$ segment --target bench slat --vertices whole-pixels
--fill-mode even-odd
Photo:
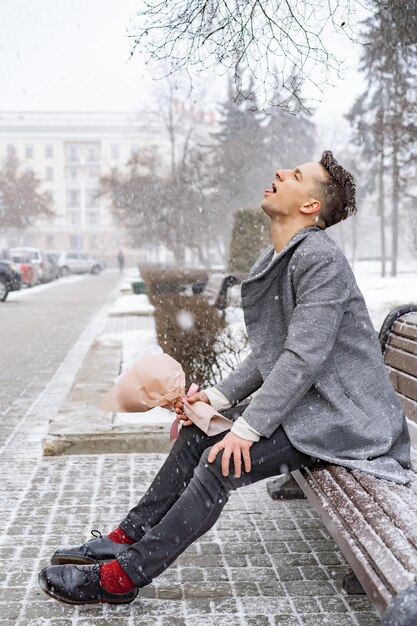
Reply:
[[[402,372],[398,374],[398,389],[399,393],[412,399],[417,401],[417,379],[412,377],[408,374]]]
[[[417,401],[417,379],[413,377],[408,374],[401,372],[392,368],[388,367],[388,373],[395,390],[399,393],[412,399]]]
[[[310,503],[319,514],[326,528],[343,554],[346,560],[352,568],[362,586],[375,605],[379,613],[383,614],[387,606],[392,601],[392,595],[378,575],[371,567],[366,555],[362,551],[355,540],[343,525],[336,513],[329,504],[326,498],[321,491],[315,479],[319,466],[312,467],[294,471],[293,475],[306,495]]]
[[[342,522],[356,539],[361,548],[367,555],[369,560],[392,593],[396,594],[410,586],[414,578],[394,556],[343,491],[328,469],[324,471],[314,471],[314,477],[323,493],[334,505]]]
[[[414,401],[398,393],[397,394],[402,404],[405,413],[408,418],[409,419],[417,423],[417,402]]]
[[[405,321],[407,323],[412,325],[417,326],[417,312],[411,311],[413,312],[405,313],[397,319],[401,322]]]
[[[384,356],[386,364],[412,375],[417,371],[417,356],[405,352],[387,345]]]
[[[374,478],[362,472],[353,469],[352,474],[356,480],[374,499],[383,510],[393,521],[398,528],[402,531],[417,551],[417,499],[410,493],[411,497],[406,502],[400,490],[383,480],[376,482]],[[408,491],[407,487],[404,491]]]
[[[409,324],[404,321],[402,322],[397,320],[393,325],[392,332],[398,335],[406,337],[412,339],[417,339],[417,327],[413,325]],[[404,317],[402,318],[397,318],[400,320],[405,319]]]
[[[417,354],[417,342],[413,339],[406,338],[401,336],[390,333],[387,344],[400,349],[406,352],[412,353],[413,354]]]
[[[370,495],[355,478],[352,474],[346,471],[344,467],[329,467],[329,472],[347,495],[358,511],[382,540],[393,555],[395,559],[399,561],[403,567],[415,577],[417,577],[417,552],[414,547],[404,536],[402,532],[393,523],[389,516]],[[374,564],[377,568],[378,563]]]

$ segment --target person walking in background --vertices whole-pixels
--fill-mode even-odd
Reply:
[[[123,271],[124,267],[125,259],[122,250],[119,250],[119,251],[117,255],[117,261],[119,268],[120,273]]]

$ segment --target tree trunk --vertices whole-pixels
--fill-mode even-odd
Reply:
[[[384,175],[385,171],[384,158],[384,131],[381,126],[381,131],[382,135],[381,140],[381,154],[379,172],[379,201],[378,212],[380,216],[380,227],[381,249],[381,276],[386,277],[386,250],[385,227],[385,194]]]
[[[398,156],[397,152],[398,146],[396,141],[394,141],[393,159],[392,166],[393,179],[392,188],[392,249],[391,272],[391,276],[396,276],[397,274],[398,241],[398,215],[399,193],[399,183],[398,160]]]
[[[398,125],[400,121],[398,113],[399,104],[398,99],[398,43],[394,52],[394,95],[395,93],[394,109],[395,113],[393,121],[392,134],[392,145],[393,149],[392,164],[393,183],[392,184],[392,249],[391,272],[391,276],[397,276],[398,241],[398,226],[399,184],[399,166],[398,161],[399,145],[398,134],[399,132]]]

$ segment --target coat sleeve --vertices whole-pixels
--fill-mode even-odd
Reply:
[[[248,397],[253,393],[260,388],[263,383],[263,379],[257,365],[254,357],[251,352],[239,365],[238,367],[219,383],[213,387],[221,392],[225,397],[229,399],[231,405],[237,404],[242,400]]]
[[[242,415],[248,424],[266,437],[270,436],[305,395],[318,378],[321,370],[332,352],[341,322],[349,299],[350,283],[346,260],[330,250],[319,255],[300,255],[297,261],[293,260],[296,265],[294,272],[295,306],[288,329],[284,349],[259,391]]]

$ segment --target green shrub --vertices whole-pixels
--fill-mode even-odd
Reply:
[[[185,373],[187,389],[192,382],[197,383],[201,388],[212,385],[220,380],[220,373],[216,365],[217,361],[216,343],[225,327],[225,321],[217,309],[209,305],[203,297],[163,293],[153,295],[158,342],[164,351],[181,363]]]
[[[145,284],[145,289],[150,301],[154,304],[153,300],[154,296],[162,294],[180,294],[188,287],[198,280],[207,280],[208,275],[207,270],[189,269],[179,271],[175,268],[170,267],[160,268],[150,265],[142,264],[140,267],[140,272]]]
[[[247,274],[260,254],[261,250],[271,243],[270,232],[270,220],[261,209],[239,209],[235,214],[229,250],[229,272],[234,273]]]

